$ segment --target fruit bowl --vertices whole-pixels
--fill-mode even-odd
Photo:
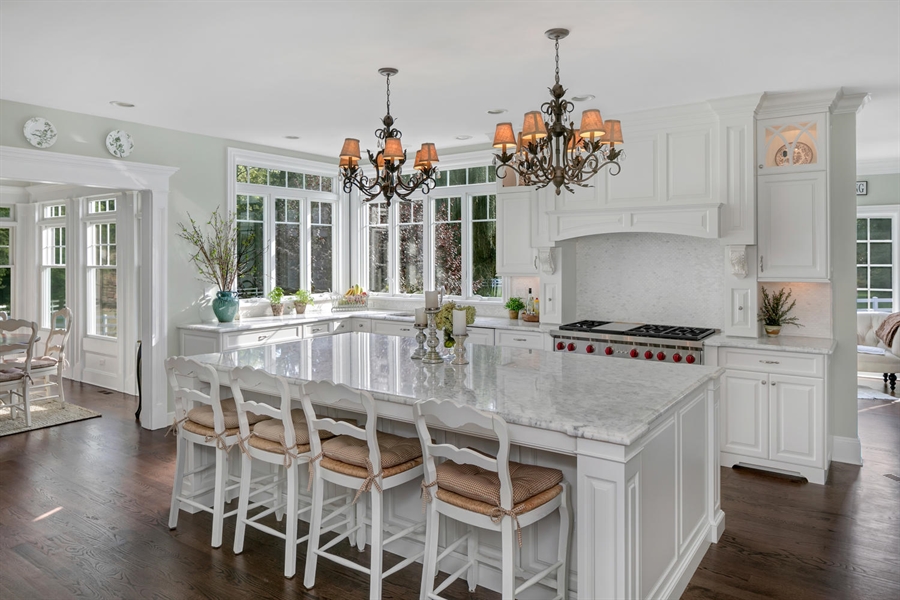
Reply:
[[[353,286],[343,295],[337,294],[333,295],[332,312],[351,311],[367,310],[368,306],[368,294],[358,286]]]

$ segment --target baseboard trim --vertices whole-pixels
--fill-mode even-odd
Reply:
[[[833,450],[832,457],[832,461],[856,465],[862,465],[861,448],[861,444],[858,437],[852,437],[832,436],[832,446]]]

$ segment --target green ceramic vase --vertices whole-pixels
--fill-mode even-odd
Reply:
[[[237,312],[239,305],[239,300],[236,292],[229,290],[227,291],[218,291],[215,298],[212,303],[213,310],[219,322],[225,323],[229,323],[233,321]]]

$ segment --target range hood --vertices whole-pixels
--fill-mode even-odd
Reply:
[[[550,239],[555,242],[580,237],[611,233],[670,233],[705,238],[720,238],[720,215],[723,203],[705,203],[703,204],[657,205],[637,207],[608,208],[584,210],[547,211]]]

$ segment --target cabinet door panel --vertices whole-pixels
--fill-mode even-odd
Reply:
[[[767,375],[737,371],[726,371],[722,380],[724,402],[723,407],[722,450],[748,456],[767,458],[769,453],[768,432]]]
[[[763,175],[775,173],[813,171],[825,171],[827,164],[827,133],[828,123],[826,113],[822,113],[783,118],[760,119],[757,123],[758,174]]]
[[[758,273],[760,280],[824,280],[828,279],[827,262],[826,178],[824,172],[803,174],[758,177],[759,199],[759,250]]]
[[[497,194],[497,275],[533,275],[537,273],[536,255],[531,245],[532,213],[532,192],[513,192]]]
[[[795,464],[822,468],[824,455],[823,419],[824,397],[823,381],[818,379],[775,375],[771,377],[769,393],[771,438],[770,443],[770,458]]]

